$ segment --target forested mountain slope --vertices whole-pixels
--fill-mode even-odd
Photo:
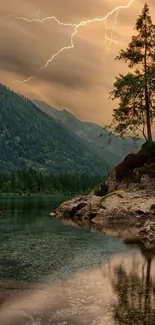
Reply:
[[[102,156],[107,162],[109,166],[113,167],[119,163],[127,154],[131,152],[135,152],[139,150],[142,144],[142,141],[136,143],[136,147],[134,142],[131,138],[127,138],[123,139],[112,134],[109,137],[109,132],[105,129],[98,125],[94,123],[84,122],[75,117],[75,116],[65,109],[61,111],[56,109],[45,103],[41,101],[37,100],[33,100],[33,101],[37,107],[50,116],[54,117],[59,123],[75,134],[78,138],[88,142],[89,146],[91,145],[92,149],[98,155]]]
[[[0,158],[0,165],[1,171],[6,171],[13,170],[17,168],[33,167],[43,171],[60,172],[69,172],[99,174],[103,175],[108,172],[109,167],[104,157],[98,154],[92,150],[92,146],[88,144],[88,142],[80,138],[73,132],[61,124],[54,118],[41,111],[30,101],[22,96],[10,90],[3,85],[0,85],[0,149],[1,153]]]

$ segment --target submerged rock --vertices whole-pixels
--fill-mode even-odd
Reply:
[[[53,217],[57,216],[56,215],[55,212],[51,212],[49,215]]]

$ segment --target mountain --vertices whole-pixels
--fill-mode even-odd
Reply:
[[[46,172],[49,171],[57,173],[62,173],[66,172],[75,173],[83,173],[98,174],[105,175],[109,169],[107,161],[101,153],[97,155],[97,151],[93,150],[94,146],[85,139],[79,136],[63,123],[54,117],[50,116],[44,111],[40,110],[34,103],[22,96],[12,91],[3,85],[0,85],[0,148],[1,152],[0,159],[0,165],[1,171],[10,171],[18,168],[33,167]]]
[[[68,111],[64,109],[61,111],[56,109],[41,101],[37,100],[33,100],[33,103],[42,111],[51,116],[58,122],[72,132],[79,138],[87,142],[87,145],[91,146],[92,150],[99,156],[104,158],[111,169],[118,164],[128,153],[133,152],[137,152],[140,148],[143,142],[144,141],[138,141],[136,146],[134,142],[131,138],[125,138],[125,140],[121,138],[114,135],[115,134],[109,135],[108,131],[100,126],[93,123],[88,122],[84,122],[78,119]]]

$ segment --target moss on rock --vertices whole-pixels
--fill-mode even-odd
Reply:
[[[105,196],[108,192],[108,187],[103,181],[102,183],[96,186],[93,191],[93,194],[97,196]]]

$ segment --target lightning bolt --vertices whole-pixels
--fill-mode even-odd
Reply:
[[[107,21],[104,21],[105,29],[104,42],[104,46],[106,49],[107,51],[108,45],[107,47],[107,42],[111,41],[110,40],[110,38],[108,36],[108,28]]]
[[[15,19],[22,20],[28,23],[36,22],[40,23],[44,23],[44,22],[49,20],[53,20],[60,26],[70,27],[73,28],[73,32],[71,35],[70,41],[70,45],[66,46],[63,47],[50,58],[47,61],[44,66],[37,70],[37,72],[38,72],[44,69],[61,53],[66,50],[74,49],[74,38],[77,33],[79,28],[84,27],[89,24],[95,23],[99,23],[103,22],[106,24],[107,19],[114,14],[115,14],[115,20],[111,34],[110,38],[108,38],[107,33],[107,28],[106,31],[106,36],[108,41],[109,39],[109,45],[107,48],[107,54],[109,51],[112,43],[114,31],[117,23],[117,19],[119,11],[123,9],[128,9],[131,5],[134,0],[130,0],[128,4],[119,6],[116,7],[105,16],[100,18],[95,18],[90,20],[82,21],[81,22],[77,24],[69,23],[65,23],[58,20],[55,16],[51,16],[40,19],[38,18],[29,19],[24,17],[12,16]],[[31,80],[32,79],[36,78],[36,74],[35,76],[30,76],[29,78],[22,81],[17,80],[13,82],[24,83],[25,83]]]
[[[105,36],[104,47],[106,48],[105,59],[104,61],[106,62],[106,60],[110,51],[112,43],[114,40],[114,34],[118,20],[118,16],[120,11],[120,9],[118,9],[115,14],[113,26],[111,32],[110,37],[108,37],[108,27],[106,19],[104,22],[105,26]],[[108,46],[107,44],[108,42]]]

